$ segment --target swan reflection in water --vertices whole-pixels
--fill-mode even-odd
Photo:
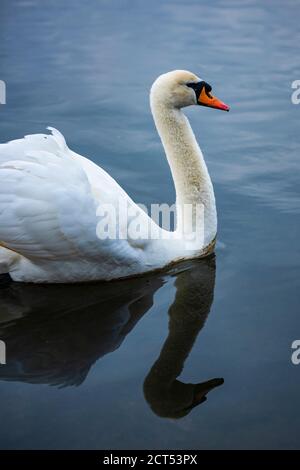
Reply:
[[[215,276],[215,256],[204,259],[181,264],[168,273],[109,283],[102,283],[82,285],[42,285],[18,284],[2,278],[0,285],[0,339],[6,342],[7,364],[0,367],[0,379],[5,380],[54,385],[60,387],[81,384],[86,378],[91,367],[99,358],[117,349],[127,335],[153,304],[153,295],[170,276],[175,276],[176,295],[173,303],[169,309],[169,333],[158,358],[149,372],[144,382],[144,395],[154,413],[162,417],[180,418],[204,401],[208,392],[223,383],[223,379],[217,378],[196,384],[187,384],[177,380],[199,332],[202,328],[209,313],[213,299]]]

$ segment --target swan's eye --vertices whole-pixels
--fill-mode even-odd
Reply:
[[[193,89],[196,95],[197,101],[199,97],[203,88],[204,86],[205,88],[205,82],[203,81],[199,81],[201,82],[190,82],[186,84],[189,87]]]
[[[194,89],[195,91],[196,89],[201,83],[201,85],[205,82],[189,82],[185,84],[187,85],[185,86],[187,86]]]
[[[197,99],[197,101],[204,87],[205,90],[205,94],[211,99],[213,98],[211,94],[209,93],[212,91],[212,87],[207,83],[205,81],[201,81],[199,82],[190,82],[186,84],[189,87],[193,89],[194,89]]]

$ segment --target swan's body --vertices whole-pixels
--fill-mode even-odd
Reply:
[[[193,217],[183,221],[179,214],[175,232],[168,232],[162,229],[140,208],[131,199],[112,177],[91,161],[73,152],[68,148],[62,135],[52,128],[52,135],[36,134],[0,145],[0,272],[9,272],[13,280],[24,282],[73,282],[114,279],[132,276],[163,267],[179,259],[203,256],[208,252],[216,236],[217,220],[213,187],[203,157],[188,121],[179,107],[197,103],[196,94],[189,84],[203,83],[193,74],[183,71],[175,71],[158,78],[151,89],[151,106],[157,128],[166,152],[175,184],[178,214],[185,203],[191,206]],[[117,218],[117,233],[122,235],[115,239],[101,239],[98,235],[99,209],[108,205],[113,208]],[[121,216],[124,207],[128,208],[128,213],[137,214],[142,234],[138,239],[130,234],[128,221]],[[200,228],[204,235],[190,242],[189,235]],[[199,215],[196,209],[197,205],[204,207],[204,217]],[[159,236],[152,240],[148,235],[152,228]]]

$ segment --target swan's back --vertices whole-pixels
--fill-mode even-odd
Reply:
[[[136,258],[135,251],[127,240],[100,240],[97,236],[97,206],[102,202],[114,204],[120,195],[124,198],[126,194],[106,172],[88,160],[68,150],[64,137],[54,129],[50,128],[52,135],[36,134],[0,145],[0,245],[5,248],[6,263],[9,264],[8,250],[13,253],[10,260],[9,272],[15,280],[43,282],[56,282],[86,280],[107,276],[120,266],[134,265]],[[0,270],[1,268],[1,250],[0,252]]]

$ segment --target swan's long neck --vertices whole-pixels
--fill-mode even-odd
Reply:
[[[194,230],[196,221],[204,226],[204,245],[208,244],[215,238],[217,227],[217,221],[215,199],[212,183],[201,151],[195,137],[188,120],[181,110],[169,106],[151,94],[151,107],[155,123],[167,156],[174,182],[176,193],[176,201],[177,213],[180,214],[183,207],[193,207],[192,212],[188,210],[186,214],[191,214],[188,221],[184,220],[185,227],[184,232]],[[177,215],[177,230],[182,230],[183,219]],[[204,209],[204,216],[202,209]]]

